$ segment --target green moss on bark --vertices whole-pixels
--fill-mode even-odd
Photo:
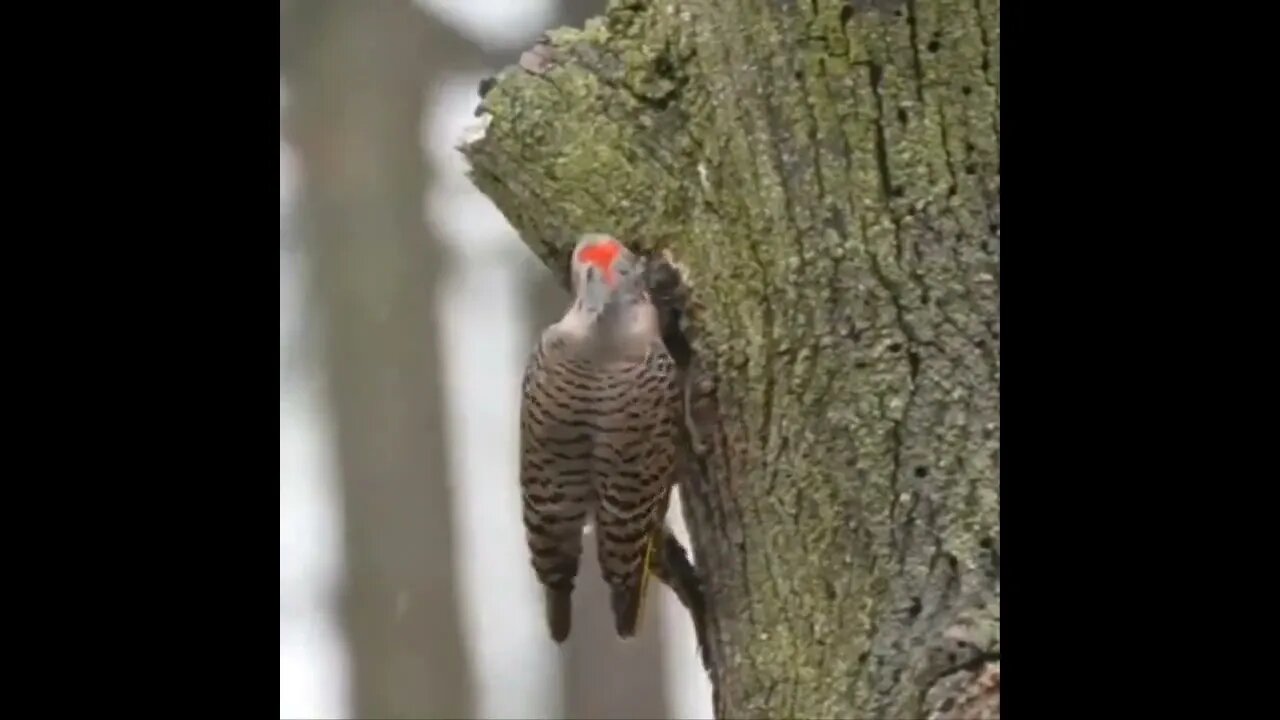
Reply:
[[[612,2],[607,15],[584,29],[550,32],[546,71],[512,70],[483,100],[492,120],[484,138],[466,147],[476,181],[559,277],[577,232],[609,231],[644,251],[665,250],[686,269],[693,300],[688,327],[699,362],[716,382],[714,420],[702,430],[713,447],[698,479],[683,488],[698,564],[707,577],[721,717],[915,717],[943,700],[931,688],[941,676],[954,683],[957,663],[998,653],[998,3],[990,0],[891,2],[674,2]]]

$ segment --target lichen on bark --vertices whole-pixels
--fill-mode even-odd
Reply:
[[[999,657],[998,387],[999,383],[999,4],[994,0],[862,1],[617,1],[584,28],[552,30],[529,60],[505,73],[481,101],[488,125],[483,137],[464,146],[475,181],[561,279],[577,232],[611,232],[639,251],[666,254],[683,268],[690,298],[681,326],[710,385],[700,431],[710,449],[682,490],[697,563],[707,586],[719,717],[919,717],[939,712],[957,678],[976,678]]]

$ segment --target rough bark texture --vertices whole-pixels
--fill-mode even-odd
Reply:
[[[428,178],[420,148],[424,91],[437,64],[429,53],[433,27],[407,0],[370,2],[306,0],[291,19],[292,61],[283,68],[293,96],[288,132],[299,151],[304,178],[302,218],[323,324],[325,355],[341,475],[346,579],[341,605],[351,663],[352,715],[363,718],[468,717],[472,704],[468,656],[458,617],[441,365],[435,293],[442,252],[425,230],[423,200]]]
[[[612,232],[638,250],[664,254],[682,268],[688,289],[677,330],[693,347],[697,468],[681,490],[696,557],[707,587],[717,714],[721,717],[909,718],[999,715],[999,319],[999,4],[997,0],[686,0],[612,1],[606,15],[580,29],[558,29],[491,88],[483,98],[485,133],[464,145],[475,179],[561,280],[576,232]]]

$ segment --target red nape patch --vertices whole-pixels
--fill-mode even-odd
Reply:
[[[621,247],[615,240],[606,240],[582,249],[578,255],[578,262],[593,265],[601,269],[607,282],[612,283],[613,279],[612,265],[621,253]]]

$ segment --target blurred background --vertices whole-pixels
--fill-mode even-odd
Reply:
[[[710,687],[699,665],[689,620],[670,592],[656,586],[640,637],[626,644],[616,639],[590,542],[575,596],[574,632],[563,648],[548,639],[541,598],[525,553],[517,477],[519,384],[523,363],[540,329],[560,315],[568,298],[489,201],[472,188],[456,145],[474,116],[479,81],[515,61],[548,27],[580,24],[603,10],[604,0],[281,0],[280,280],[281,392],[280,643],[281,717],[711,718]],[[677,498],[671,514],[677,532],[687,542]]]

